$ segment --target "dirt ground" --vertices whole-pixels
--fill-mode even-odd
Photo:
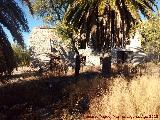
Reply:
[[[31,70],[27,68],[19,68],[18,71],[14,71],[13,75],[12,76],[8,78],[4,78],[1,80],[0,91],[0,120],[40,120],[61,119],[67,111],[68,113],[69,114],[77,117],[83,115],[81,114],[88,110],[88,105],[91,98],[91,94],[89,95],[89,91],[93,90],[92,89],[90,83],[90,81],[96,78],[100,74],[97,72],[89,72],[81,73],[79,79],[75,79],[74,75],[60,76],[53,76],[49,73],[44,73],[41,75],[35,70]],[[81,102],[81,100],[85,100],[86,98],[87,104],[86,102],[86,107],[84,110],[80,107],[78,102],[82,103]],[[82,83],[80,82],[84,82],[84,84]]]

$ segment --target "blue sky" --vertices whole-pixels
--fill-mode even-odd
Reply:
[[[24,41],[27,46],[28,46],[28,41],[29,35],[33,28],[33,27],[40,26],[44,25],[43,20],[40,18],[36,18],[38,17],[33,16],[30,14],[28,8],[24,5],[20,5],[22,4],[18,3],[23,10],[23,12],[24,12],[26,17],[28,21],[28,25],[30,29],[30,30],[29,34],[28,32],[23,32]],[[9,31],[5,29],[6,32],[8,36],[10,42],[13,43],[13,39]],[[17,1],[19,0],[15,0]]]
[[[43,20],[41,18],[37,18],[37,17],[31,15],[26,7],[25,10],[24,10],[26,14],[26,17],[28,21],[29,29],[30,27],[30,32],[29,33],[25,32],[23,32],[24,40],[26,44],[27,45],[28,45],[28,41],[29,35],[33,28],[34,27],[40,26],[44,25]]]
[[[28,47],[28,40],[31,30],[32,32],[33,27],[41,26],[44,25],[43,20],[39,18],[35,17],[32,16],[32,14],[31,16],[27,7],[23,5],[23,6],[19,3],[21,7],[22,7],[28,21],[29,29],[30,27],[30,32],[29,33],[23,32],[24,41]],[[12,37],[9,31],[5,29],[6,32],[11,43],[13,43],[12,38]],[[160,1],[158,4],[158,8],[160,8]],[[20,0],[15,0],[18,1]],[[158,1],[160,0],[156,0]]]

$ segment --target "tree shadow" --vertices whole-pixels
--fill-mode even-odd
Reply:
[[[4,84],[8,83],[9,81],[10,83],[10,80],[16,81],[21,80],[23,81],[24,78],[34,77],[33,76],[36,77],[34,76],[38,76],[38,72],[36,71],[26,71],[24,72],[19,74],[7,75],[0,76],[0,82]]]
[[[46,78],[42,78],[38,80],[32,80],[19,83],[10,84],[6,85],[0,87],[0,119],[5,120],[36,120],[57,119],[61,119],[64,115],[66,113],[73,116],[77,117],[80,116],[87,111],[89,107],[89,103],[91,99],[97,96],[101,96],[105,91],[108,87],[108,83],[107,79],[101,78],[101,74],[94,72],[84,72],[86,73],[81,73],[79,79],[75,79],[75,77],[73,76],[54,77]]]

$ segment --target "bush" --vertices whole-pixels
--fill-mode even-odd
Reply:
[[[153,59],[160,60],[160,25],[159,27],[160,21],[160,15],[159,13],[154,15],[153,15],[151,19],[143,21],[142,23],[138,25],[138,29],[140,32],[143,38],[142,40],[142,44],[144,49],[149,55],[150,58]]]
[[[25,66],[30,64],[30,57],[29,52],[26,48],[22,48],[21,46],[17,44],[13,44],[12,46],[14,53],[15,59],[18,67],[19,66]]]

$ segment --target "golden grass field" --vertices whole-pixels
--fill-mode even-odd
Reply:
[[[160,120],[160,74],[159,70],[160,66],[155,64],[149,63],[146,67],[145,73],[141,76],[136,76],[129,80],[125,78],[120,76],[109,79],[99,78],[100,77],[95,78],[91,81],[83,80],[83,79],[78,82],[77,85],[70,87],[71,88],[75,88],[74,91],[74,95],[73,93],[69,94],[75,96],[75,93],[85,94],[87,90],[87,95],[89,95],[91,99],[89,106],[89,110],[80,118],[77,119],[90,120],[127,120]],[[75,118],[71,115],[68,115],[68,113],[64,113],[66,117],[61,117],[68,120],[73,119]]]
[[[136,120],[145,119],[149,120],[154,119],[160,120],[160,74],[159,70],[153,65],[149,64],[147,69],[148,73],[147,75],[147,73],[141,76],[137,77],[134,78],[129,81],[124,78],[120,77],[118,77],[108,81],[109,82],[108,86],[109,90],[104,94],[101,97],[93,99],[90,104],[89,113],[87,116],[94,117],[97,119],[111,119],[115,120],[119,118],[120,119],[125,119],[129,120],[131,119]],[[157,68],[159,68],[160,66],[157,66]],[[137,117],[139,116],[140,118]],[[151,117],[149,118],[146,117]]]
[[[130,118],[132,117],[141,116],[141,117],[145,116],[154,115],[160,115],[160,77],[154,76],[148,76],[146,75],[141,77],[135,78],[129,82],[122,78],[117,78],[112,81],[109,87],[109,91],[99,98],[94,98],[90,104],[90,114],[94,116],[99,116],[97,117],[101,118],[100,115],[103,116],[109,116],[113,119],[118,119],[113,116],[118,116],[121,118],[123,117],[121,116],[130,117],[125,119],[132,119]],[[132,118],[133,119],[139,119],[137,118]]]
[[[9,120],[7,119],[16,120],[145,120],[160,120],[160,64],[148,63],[145,68],[144,73],[140,75],[134,75],[129,78],[122,75],[114,75],[110,78],[106,78],[102,77],[99,73],[87,72],[81,74],[78,80],[75,79],[74,76],[69,76],[57,77],[47,76],[35,77],[26,76],[26,80],[23,78],[15,78],[21,81],[17,82],[11,79],[13,82],[8,80],[7,84],[3,84],[0,88],[0,120]],[[76,105],[80,101],[87,96],[89,99],[89,107],[87,110],[79,112],[80,107]],[[30,78],[34,78],[33,80]]]

